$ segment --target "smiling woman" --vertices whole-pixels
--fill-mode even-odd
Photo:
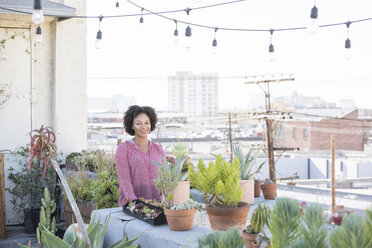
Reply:
[[[134,105],[129,107],[124,116],[123,121],[125,131],[135,137],[120,144],[116,152],[115,158],[115,162],[119,180],[119,188],[120,196],[118,202],[119,206],[123,206],[128,201],[137,199],[141,197],[145,199],[161,200],[160,192],[155,188],[153,180],[157,178],[158,176],[157,172],[158,168],[152,161],[156,161],[160,163],[165,155],[163,150],[160,145],[154,143],[148,140],[148,134],[156,128],[157,118],[155,110],[151,107]]]

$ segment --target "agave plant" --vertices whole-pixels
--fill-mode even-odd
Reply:
[[[85,246],[84,242],[79,231],[75,230],[75,228],[71,230],[67,230],[64,235],[63,239],[61,239],[48,230],[44,225],[40,225],[42,233],[46,247],[53,248],[84,248]],[[107,220],[103,227],[100,230],[100,221],[95,222],[95,215],[93,218],[87,228],[87,231],[92,248],[102,248],[103,246],[104,237],[106,232],[111,215],[107,219]],[[123,239],[110,246],[110,248],[125,248],[123,247],[132,248],[136,248],[141,246],[139,244],[131,244],[138,239],[142,234],[130,240],[129,241],[127,237],[127,233]],[[26,246],[21,244],[17,244],[22,248],[30,248],[30,246]]]
[[[182,173],[182,168],[186,158],[183,154],[181,157],[176,159],[176,161],[174,165],[166,160],[164,157],[162,164],[155,161],[152,162],[159,167],[158,174],[158,178],[154,180],[155,186],[162,194],[166,200],[165,207],[169,209],[173,206],[174,192],[177,186],[179,181],[183,181],[187,179],[187,173]]]
[[[234,156],[239,159],[239,163],[241,172],[241,179],[244,180],[254,179],[256,176],[261,170],[265,162],[261,163],[255,171],[252,171],[255,161],[261,150],[261,148],[254,152],[253,146],[245,157],[244,155],[240,147],[241,146],[236,146],[233,148]]]

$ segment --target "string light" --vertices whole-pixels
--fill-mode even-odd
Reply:
[[[311,33],[315,33],[317,32],[319,27],[318,22],[318,7],[317,9],[316,4],[314,0],[314,6],[311,10],[310,17],[310,21],[309,32]]]
[[[274,29],[270,29],[270,38],[269,53],[270,60],[271,62],[275,61],[274,46],[272,43],[272,37],[275,30]]]
[[[191,37],[192,33],[191,31],[191,27],[188,25],[186,28],[185,32],[185,36],[187,37]],[[186,11],[188,18],[189,16],[189,14],[191,10],[188,6],[187,9],[184,10]]]
[[[349,21],[345,23],[347,28],[347,39],[345,41],[345,56],[347,60],[351,59],[351,42],[349,38],[349,29],[351,22]]]
[[[218,27],[216,27],[214,31],[214,38],[212,42],[212,54],[216,55],[217,53],[218,48],[217,47],[216,32],[218,31]]]
[[[42,0],[34,0],[34,5],[32,15],[32,22],[37,25],[41,25],[44,21],[44,15],[42,10],[41,1]]]
[[[119,8],[120,5],[118,0],[117,1],[115,7],[118,8]]]
[[[101,23],[103,18],[102,14],[100,17],[99,15],[99,29],[96,36],[96,41],[95,45],[96,49],[101,49],[102,47],[102,38]]]
[[[138,22],[143,23],[144,22],[143,15],[142,16],[144,8],[141,9],[141,14],[140,21]]]
[[[178,29],[177,20],[174,19],[173,21],[175,22],[175,29],[173,35],[174,33],[174,43],[177,44],[178,42]]]
[[[41,28],[39,25],[36,29],[36,42],[38,43],[42,42],[42,33]]]

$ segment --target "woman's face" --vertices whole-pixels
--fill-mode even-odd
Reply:
[[[148,115],[144,113],[140,113],[134,118],[132,127],[135,133],[135,137],[136,136],[144,138],[148,138],[147,137],[150,132],[151,128],[151,124],[150,119]]]

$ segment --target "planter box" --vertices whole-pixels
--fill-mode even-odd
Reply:
[[[134,203],[137,204],[141,203],[142,204],[150,208],[150,209],[154,209],[157,211],[161,212],[161,214],[157,216],[157,217],[153,219],[147,218],[144,214],[132,212],[127,208],[129,204],[129,203],[123,206],[123,212],[128,215],[132,216],[145,222],[152,225],[159,225],[167,223],[167,221],[163,209],[144,202],[139,200],[134,200]]]
[[[84,223],[89,224],[90,222],[90,218],[92,211],[96,209],[94,204],[95,203],[86,201],[87,202],[77,202],[77,205],[79,209],[83,219]],[[65,198],[64,203],[64,217],[66,230],[72,223],[72,217],[75,224],[77,222],[73,212],[69,202]]]

